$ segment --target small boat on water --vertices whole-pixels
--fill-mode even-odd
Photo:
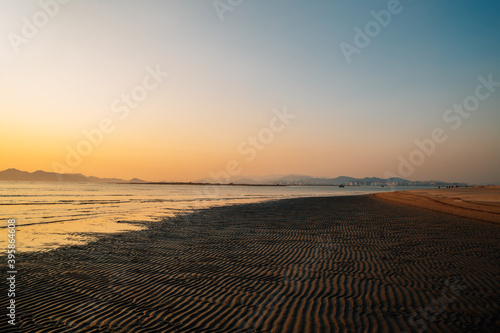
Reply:
[[[344,188],[344,185],[339,185],[339,188]]]

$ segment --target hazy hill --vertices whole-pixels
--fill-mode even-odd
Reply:
[[[439,185],[443,186],[450,185],[466,185],[462,183],[448,183],[440,181],[411,181],[400,178],[393,178],[385,179],[374,177],[357,178],[344,176],[333,178],[319,178],[303,175],[277,175],[273,176],[246,176],[234,177],[227,183],[240,184],[263,185],[337,185],[372,185],[376,186],[389,185],[403,185],[410,186],[414,185],[418,186],[433,185]],[[100,178],[92,176],[85,176],[79,173],[71,174],[62,174],[51,172],[47,172],[39,170],[32,173],[11,168],[0,172],[0,181],[52,181],[102,183],[147,183],[146,181],[136,178],[130,180],[126,180],[115,178]],[[203,178],[193,183],[219,183],[219,181],[211,178]]]
[[[252,177],[254,176],[235,177],[231,178],[230,183],[237,184],[255,184],[306,185],[373,185],[380,186],[397,185],[414,186],[437,185],[445,186],[448,185],[466,185],[462,183],[449,183],[441,181],[412,181],[397,177],[386,179],[375,177],[356,178],[354,177],[342,176],[334,178],[318,178],[302,175],[289,175],[285,176],[279,176],[272,178]],[[196,181],[200,183],[217,183],[217,180],[210,178],[204,178]]]
[[[74,174],[62,174],[51,172],[47,172],[39,170],[32,173],[11,168],[0,172],[0,181],[49,181],[80,182],[103,183],[123,183],[127,182],[141,183],[146,181],[135,178],[129,181],[116,178],[100,178],[92,176],[88,177],[78,173]]]

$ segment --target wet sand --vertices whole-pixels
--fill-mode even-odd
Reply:
[[[213,208],[185,217],[172,218],[149,226],[147,230],[110,235],[85,246],[75,246],[43,253],[24,254],[18,261],[18,289],[16,293],[17,327],[20,332],[356,332],[382,331],[387,332],[461,332],[466,331],[499,332],[500,325],[500,225],[393,203],[368,195],[364,196],[295,199]],[[6,331],[8,318],[3,314],[0,324],[0,331]]]
[[[486,187],[485,186],[470,188],[449,188],[425,190],[418,190],[390,192],[375,194],[376,197],[394,202],[410,205],[418,207],[476,219],[489,222],[500,223],[500,186],[496,186]]]

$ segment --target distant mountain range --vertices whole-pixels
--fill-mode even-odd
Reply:
[[[349,185],[354,186],[359,185],[380,186],[384,185],[391,186],[431,186],[438,185],[442,186],[461,185],[467,185],[464,183],[449,183],[441,181],[412,181],[396,177],[386,179],[375,177],[358,178],[343,176],[332,178],[318,178],[302,175],[288,175],[284,176],[274,176],[269,178],[257,176],[233,177],[229,183],[238,184],[250,184],[295,185]],[[212,178],[204,178],[196,181],[198,183],[217,183],[217,180]]]
[[[238,184],[261,185],[349,185],[354,186],[358,185],[385,186],[434,186],[467,185],[463,183],[449,183],[441,181],[412,181],[397,177],[385,179],[375,177],[357,178],[344,176],[333,178],[318,178],[302,175],[274,175],[272,176],[254,176],[234,177],[228,182],[221,182],[216,179],[208,178],[204,178],[188,184]],[[126,180],[115,178],[100,178],[92,176],[85,176],[79,173],[73,174],[63,174],[38,170],[32,173],[11,168],[0,172],[0,181],[50,181],[102,183],[155,183],[136,178],[130,180]],[[160,182],[163,183],[175,183],[173,182]]]
[[[11,168],[0,172],[0,181],[52,181],[56,182],[60,181],[69,182],[80,182],[103,183],[145,183],[145,181],[140,179],[135,178],[130,180],[126,180],[115,178],[100,178],[92,176],[88,177],[78,173],[74,174],[63,174],[51,172],[47,172],[39,170],[32,173]]]

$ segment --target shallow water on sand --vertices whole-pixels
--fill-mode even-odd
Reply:
[[[187,213],[200,209],[216,206],[300,197],[354,195],[399,190],[415,189],[417,187],[399,187],[395,188],[370,186],[357,186],[341,188],[334,186],[225,186],[126,184],[68,183],[45,182],[0,182],[0,249],[6,249],[8,240],[7,220],[15,218],[16,232],[16,250],[25,252],[49,250],[65,245],[84,244],[103,234],[141,229],[145,227],[144,222],[158,221],[166,217]]]

